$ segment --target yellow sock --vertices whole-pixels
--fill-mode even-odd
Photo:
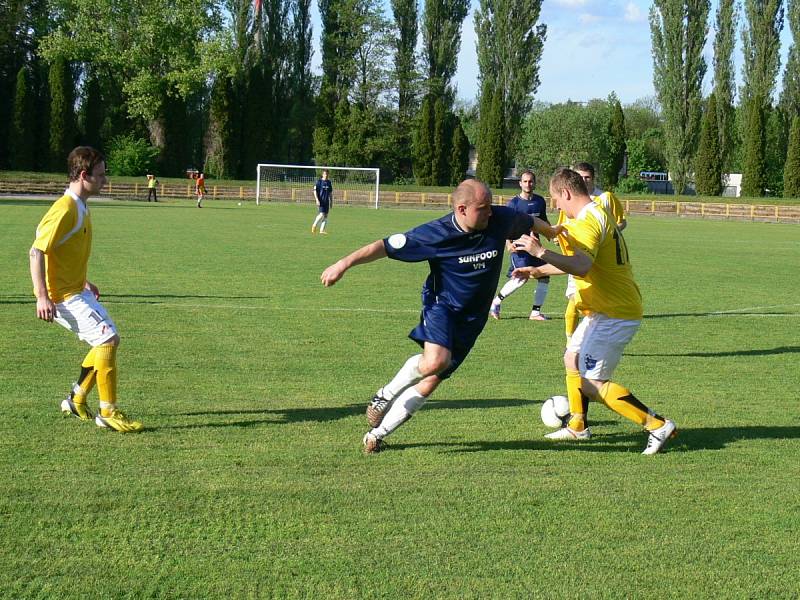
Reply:
[[[611,381],[607,381],[602,387],[600,391],[600,398],[610,409],[624,417],[650,430],[656,429],[664,424],[664,419],[652,411],[642,403],[627,389]]]
[[[116,357],[117,345],[105,344],[96,347],[94,365],[96,374],[99,398],[101,403],[101,416],[110,416],[114,408],[108,408],[108,405],[115,405],[117,400],[117,376]]]
[[[96,372],[94,367],[95,353],[95,348],[92,347],[82,362],[81,367],[81,373],[77,382],[78,386],[74,391],[73,401],[77,403],[86,403],[86,398],[93,388],[96,381]]]
[[[568,425],[573,431],[581,431],[585,429],[586,408],[581,391],[581,377],[579,371],[571,369],[566,369],[566,386],[571,416]]]
[[[575,306],[574,296],[570,296],[564,317],[565,321],[565,329],[566,337],[569,339],[575,331],[577,327],[579,319],[579,314]]]

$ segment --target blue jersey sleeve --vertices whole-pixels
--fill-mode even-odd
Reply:
[[[384,245],[388,257],[405,262],[418,262],[428,260],[437,256],[437,237],[429,231],[430,227],[426,224],[413,229],[405,233],[394,234],[384,239]]]

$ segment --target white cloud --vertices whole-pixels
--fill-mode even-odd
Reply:
[[[585,24],[589,24],[598,22],[604,18],[601,16],[588,13],[581,13],[579,16],[580,23]]]
[[[633,2],[628,2],[625,7],[624,16],[625,21],[632,22],[640,22],[645,21],[644,14],[638,5]]]

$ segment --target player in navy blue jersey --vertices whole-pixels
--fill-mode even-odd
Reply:
[[[325,230],[327,223],[327,218],[333,199],[333,187],[332,183],[329,179],[329,170],[323,169],[320,179],[316,183],[313,189],[316,204],[318,208],[318,213],[312,225],[311,232],[316,233],[319,224],[319,233],[324,235],[328,234]]]
[[[466,180],[459,185],[453,195],[453,212],[404,233],[398,233],[364,246],[328,267],[320,277],[325,287],[335,284],[349,268],[385,257],[408,262],[428,261],[431,270],[422,290],[422,308],[420,322],[408,335],[423,348],[422,353],[410,357],[392,380],[380,388],[367,408],[367,419],[372,428],[363,438],[365,453],[381,451],[383,439],[410,418],[444,379],[448,378],[466,358],[488,319],[488,310],[502,269],[503,255],[507,240],[518,238],[532,229],[550,238],[558,232],[546,222],[506,207],[493,207],[491,190],[484,184],[475,180]]]
[[[508,272],[508,280],[494,299],[491,305],[490,314],[494,319],[499,319],[502,301],[526,284],[529,279],[512,277],[513,270],[517,268],[542,266],[544,262],[522,250],[516,250],[510,241],[506,246],[510,254],[510,264]],[[546,202],[543,197],[533,193],[535,182],[535,176],[532,171],[526,170],[521,175],[519,183],[521,192],[507,203],[508,207],[523,213],[535,216],[549,223],[546,212]],[[541,311],[549,289],[549,277],[538,278],[533,301],[532,310],[529,316],[529,320],[540,321],[550,320]]]

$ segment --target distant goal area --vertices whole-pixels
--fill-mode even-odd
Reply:
[[[333,189],[331,204],[369,206],[377,208],[380,206],[380,169],[371,168],[269,164],[258,164],[257,169],[256,194],[256,203],[278,202],[315,203],[315,187],[325,171]]]

